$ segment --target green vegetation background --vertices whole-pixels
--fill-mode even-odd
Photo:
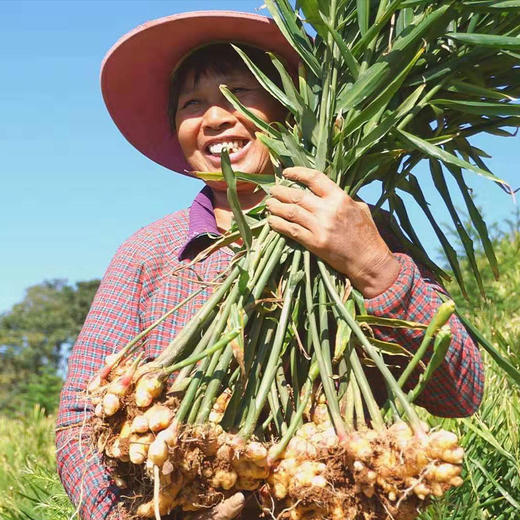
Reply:
[[[53,427],[64,359],[81,326],[98,283],[94,281],[81,283],[71,287],[61,281],[53,281],[30,288],[24,301],[0,317],[0,487],[0,519],[5,520],[66,520],[75,516],[75,510],[67,498],[56,474]],[[458,433],[466,450],[464,474],[465,484],[429,506],[420,516],[420,520],[520,520],[520,389],[486,356],[486,388],[484,400],[478,413],[468,420],[442,420],[424,414],[425,419],[433,426],[441,425]],[[470,301],[458,297],[455,285],[449,287],[463,314],[471,320],[515,367],[520,367],[520,234],[516,224],[513,231],[494,241],[502,278],[495,282],[484,261],[480,259],[487,299],[480,298],[477,285],[471,285],[473,277],[465,263]]]

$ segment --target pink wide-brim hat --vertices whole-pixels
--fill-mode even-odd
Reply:
[[[144,155],[170,170],[189,175],[190,168],[185,159],[176,136],[170,128],[168,117],[168,101],[171,73],[192,50],[213,42],[234,42],[247,44],[273,52],[288,64],[290,69],[295,70],[298,62],[297,54],[284,37],[272,19],[254,14],[229,11],[200,11],[173,15],[144,23],[122,37],[109,51],[103,61],[101,69],[101,87],[104,100],[111,117],[125,138]]]

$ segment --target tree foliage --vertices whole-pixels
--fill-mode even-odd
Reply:
[[[50,280],[28,288],[24,299],[10,310],[0,315],[0,413],[14,412],[28,405],[38,404],[50,411],[55,408],[68,353],[80,330],[100,281],[98,280],[84,281],[71,285],[64,280]]]

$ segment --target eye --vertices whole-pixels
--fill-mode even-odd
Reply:
[[[238,94],[246,92],[251,89],[249,89],[245,87],[237,86],[235,87],[231,87],[230,90],[233,94]]]
[[[195,98],[191,99],[189,99],[185,101],[183,101],[180,107],[182,109],[192,106],[196,106],[199,102],[199,100]]]

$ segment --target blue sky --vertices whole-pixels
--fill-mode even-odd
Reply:
[[[46,279],[65,278],[72,282],[101,277],[118,245],[136,230],[170,212],[188,206],[201,186],[200,182],[172,173],[147,159],[129,145],[119,133],[105,110],[99,88],[99,67],[105,53],[120,36],[144,21],[179,12],[203,9],[228,9],[252,12],[262,4],[261,0],[222,0],[114,1],[21,1],[3,0],[0,4],[0,18],[3,22],[0,34],[0,150],[2,157],[0,164],[1,195],[0,210],[0,313],[23,298],[25,288]],[[491,152],[494,158],[490,163],[496,174],[517,187],[518,137],[508,139],[483,137],[476,140],[477,145]],[[475,178],[471,183],[478,195],[477,201],[489,219],[498,222],[513,215],[516,210],[511,200],[495,184]],[[435,239],[427,224],[418,216],[413,215],[431,252],[435,252]],[[425,180],[424,188],[435,207],[435,200]],[[444,213],[438,213],[440,222],[448,221]],[[365,197],[374,196],[369,189]]]

